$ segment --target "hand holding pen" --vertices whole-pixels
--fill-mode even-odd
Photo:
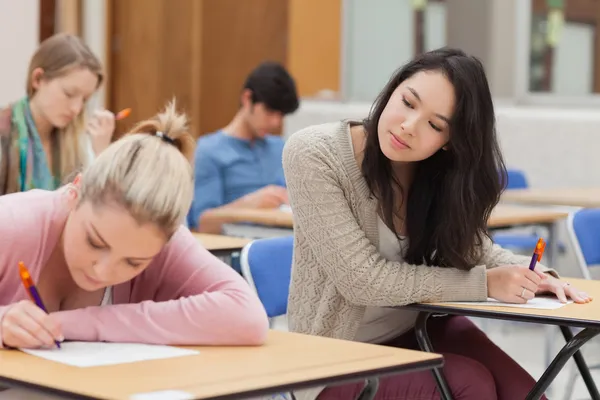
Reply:
[[[107,110],[97,110],[93,112],[92,116],[89,120],[87,125],[86,130],[91,139],[92,149],[96,155],[100,154],[111,142],[116,126],[116,121],[122,120],[128,117],[131,112],[131,108],[126,108],[115,114]]]
[[[60,325],[53,316],[48,314],[30,275],[23,263],[19,263],[19,271],[22,282],[32,301],[24,300],[11,305],[2,318],[0,331],[2,334],[1,341],[4,346],[19,348],[60,348],[60,342],[64,340]]]

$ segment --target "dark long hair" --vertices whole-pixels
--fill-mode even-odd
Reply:
[[[408,247],[404,258],[407,263],[456,268],[467,270],[473,268],[480,254],[479,249],[488,232],[487,222],[492,210],[498,202],[506,180],[506,170],[496,136],[495,117],[492,99],[484,68],[479,60],[457,49],[444,48],[422,54],[396,71],[373,105],[368,118],[363,121],[367,137],[361,170],[373,195],[378,199],[383,219],[389,227],[394,227],[393,217],[398,214],[399,204],[406,199],[406,228],[409,240]],[[420,71],[441,71],[454,87],[456,102],[454,114],[450,122],[450,139],[447,150],[440,150],[430,157],[417,163],[413,181],[408,191],[402,188],[392,172],[392,162],[381,152],[377,129],[380,117],[392,94],[403,81]],[[400,198],[395,194],[399,188]]]

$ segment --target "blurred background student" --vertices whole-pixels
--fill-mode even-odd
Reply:
[[[194,198],[188,218],[189,227],[204,233],[221,233],[222,225],[231,221],[213,212],[223,208],[275,208],[288,203],[282,167],[282,151],[284,143],[281,137],[270,134],[280,131],[284,116],[295,112],[299,105],[295,82],[286,69],[280,64],[273,62],[265,62],[256,67],[247,77],[240,98],[240,108],[228,125],[214,133],[203,136],[198,140],[195,155],[195,185]]]
[[[96,111],[90,120],[86,121],[86,103],[102,83],[103,77],[101,63],[79,37],[68,34],[57,34],[42,42],[30,61],[27,77],[26,95],[0,111],[0,195],[37,188],[51,190],[57,188],[66,177],[87,163],[89,159],[109,145],[115,126],[114,114],[105,110]]]

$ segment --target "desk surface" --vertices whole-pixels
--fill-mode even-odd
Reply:
[[[247,244],[252,240],[245,238],[233,237],[221,235],[207,234],[197,233],[193,233],[194,237],[196,237],[207,250],[212,251],[236,250],[240,250]]]
[[[543,208],[523,207],[513,205],[499,204],[494,210],[489,221],[489,227],[533,224],[550,223],[567,216],[567,213]],[[293,227],[293,218],[292,213],[276,209],[225,209],[221,211],[225,215],[234,223],[251,223],[268,226],[291,228]]]
[[[258,396],[273,392],[362,379],[372,376],[414,371],[442,366],[442,357],[436,354],[284,332],[270,331],[267,342],[264,346],[252,347],[201,347],[199,355],[103,367],[79,368],[52,362],[15,350],[0,351],[0,384],[5,385],[57,392],[61,394],[81,397],[124,400],[137,393],[145,393],[166,390],[179,390],[187,392],[199,399],[215,398],[224,399],[238,399],[243,396]]]
[[[595,299],[588,304],[568,304],[559,309],[554,310],[530,309],[495,306],[457,305],[450,302],[446,303],[425,303],[406,306],[414,310],[436,312],[469,316],[491,318],[558,325],[566,325],[572,327],[587,327],[600,329],[600,281],[569,278],[562,278],[579,289],[585,291]]]
[[[516,206],[516,205],[499,204],[495,207],[489,220],[488,221],[488,227],[523,225],[540,224],[551,223],[568,216],[567,212],[553,210],[545,208]]]
[[[229,223],[252,223],[261,225],[288,228],[293,228],[293,217],[291,212],[278,209],[226,209],[216,209],[210,212],[216,216],[223,217],[228,219]]]
[[[579,207],[591,208],[600,207],[600,188],[596,187],[594,188],[543,188],[517,189],[506,190],[502,196],[502,201],[526,204],[549,205],[553,205]]]

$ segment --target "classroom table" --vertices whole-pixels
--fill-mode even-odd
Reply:
[[[216,209],[210,212],[216,217],[220,217],[227,218],[231,224],[240,223],[251,223],[259,225],[270,226],[284,228],[293,228],[293,216],[291,212],[278,209],[249,209],[231,208],[229,209]]]
[[[495,229],[517,226],[530,225],[541,225],[548,226],[551,231],[554,222],[567,216],[566,212],[537,207],[527,207],[503,204],[499,204],[494,209],[488,223],[488,227]],[[253,230],[248,228],[248,232],[258,232],[258,236],[268,236],[268,228],[283,228],[289,235],[293,226],[293,216],[291,212],[278,209],[225,209],[219,211],[219,216],[226,217],[232,222],[227,225],[246,224],[250,224],[259,225],[261,229]],[[240,228],[240,233],[244,230]]]
[[[221,235],[198,233],[192,233],[207,250],[219,257],[225,257],[231,255],[231,253],[242,250],[244,246],[250,243],[251,239]]]
[[[542,396],[569,359],[573,357],[581,375],[593,400],[600,400],[600,395],[588,367],[579,350],[586,343],[600,333],[600,281],[579,279],[562,278],[591,295],[595,300],[586,304],[568,304],[561,308],[554,310],[530,309],[496,306],[461,305],[450,303],[420,303],[404,307],[419,312],[415,328],[417,339],[422,350],[431,352],[435,350],[432,346],[427,334],[426,323],[431,315],[456,315],[553,325],[558,325],[567,342],[551,363],[528,395],[526,400],[537,400]],[[451,399],[449,388],[440,369],[434,369],[433,373],[441,393],[443,399]],[[584,328],[574,336],[570,328]]]
[[[580,188],[567,188],[539,188],[517,189],[511,189],[507,190],[503,193],[501,198],[503,202],[537,205],[577,207],[588,208],[595,208],[600,207],[600,187]]]
[[[549,210],[545,208],[525,207],[517,206],[513,205],[499,204],[494,209],[487,226],[494,227],[551,223],[559,219],[567,216],[567,212]],[[288,228],[293,228],[293,216],[291,212],[274,209],[230,209],[219,211],[225,215],[234,223],[251,223],[261,225]]]
[[[18,387],[71,398],[128,400],[137,394],[174,390],[187,393],[190,399],[238,399],[261,396],[316,386],[364,380],[392,374],[406,373],[435,368],[443,366],[443,358],[437,354],[321,337],[271,330],[265,345],[246,347],[190,347],[200,351],[198,355],[100,367],[78,368],[38,358],[16,350],[0,350],[0,386]],[[364,393],[363,398],[372,398],[377,387],[370,393]]]
[[[548,225],[552,224],[558,220],[568,217],[568,212],[538,207],[527,207],[503,204],[499,204],[494,209],[488,221],[488,228],[512,227],[526,225]]]
[[[555,267],[554,262],[558,253],[558,240],[556,240],[556,233],[557,229],[556,222],[560,220],[564,219],[568,216],[568,212],[542,207],[531,207],[503,204],[498,204],[494,209],[488,221],[488,228],[491,230],[496,230],[522,226],[529,226],[534,225],[541,226],[547,229],[548,235],[545,239],[548,244],[548,248],[545,259],[545,264]]]

